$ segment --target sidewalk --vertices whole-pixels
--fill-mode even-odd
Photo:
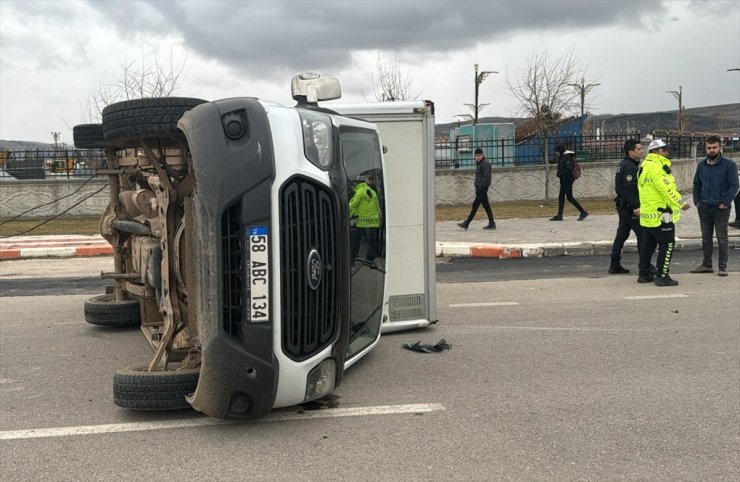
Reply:
[[[592,215],[580,223],[575,216],[565,217],[563,222],[552,222],[547,218],[519,219],[521,218],[496,220],[497,230],[483,230],[485,215],[480,212],[478,219],[471,224],[468,230],[460,229],[453,220],[436,222],[436,256],[442,257],[524,258],[529,257],[579,256],[609,254],[618,223],[617,215]],[[111,255],[111,246],[100,236],[78,236],[27,236],[15,238],[0,238],[0,259]],[[701,238],[697,211],[694,207],[684,212],[677,226],[676,250],[701,250]],[[740,248],[740,230],[730,227],[730,248]],[[625,251],[636,252],[635,239],[632,235],[625,246]]]
[[[472,223],[467,231],[458,227],[455,221],[436,222],[436,256],[453,257],[459,256],[466,257],[512,258],[598,255],[609,254],[618,224],[618,215],[590,215],[583,221],[577,221],[577,216],[567,216],[561,222],[551,221],[547,218],[509,219],[496,220],[497,229],[491,231],[481,229],[487,224],[484,213],[478,213],[477,220]],[[680,251],[701,249],[701,235],[697,211],[693,206],[690,210],[684,211],[676,229],[677,235],[675,249]],[[740,230],[729,227],[730,248],[740,247]],[[636,241],[632,233],[623,250],[636,253]]]

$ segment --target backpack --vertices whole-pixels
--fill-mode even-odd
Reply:
[[[575,180],[579,178],[580,178],[581,174],[582,174],[581,167],[577,160],[576,160],[574,156],[573,161],[572,173],[574,181]]]

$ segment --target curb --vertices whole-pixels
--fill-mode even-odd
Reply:
[[[510,259],[573,256],[609,255],[613,241],[562,242],[509,244],[478,243],[470,242],[436,242],[436,258],[469,258]],[[0,260],[39,258],[51,258],[86,257],[112,255],[114,249],[100,236],[61,236],[57,237],[39,236],[23,238],[16,238],[12,242],[0,240]],[[693,238],[677,238],[674,249],[678,251],[701,250],[701,240]],[[636,241],[630,238],[624,245],[624,252],[637,252]],[[740,236],[730,236],[729,245],[730,249],[740,249]]]
[[[468,243],[458,242],[436,242],[436,257],[444,258],[467,257],[474,258],[511,259],[539,257],[579,256],[602,255],[610,254],[613,241],[590,241],[588,242],[572,242],[512,245],[506,244]],[[674,249],[680,251],[702,250],[701,240],[691,239],[683,239],[677,238]],[[633,238],[625,243],[624,252],[637,252],[636,242]],[[729,239],[729,249],[740,249],[740,239]]]
[[[106,255],[112,255],[113,251],[112,246],[88,246],[66,247],[51,247],[47,248],[43,247],[15,248],[17,249],[8,248],[4,249],[0,248],[0,259],[44,258],[49,257],[65,258],[68,257],[88,257]]]
[[[56,257],[54,258],[79,257],[85,257],[105,255],[111,255],[113,251],[112,247],[105,239],[98,235],[91,236],[75,235],[67,236],[29,236],[17,238],[0,239],[0,260]]]

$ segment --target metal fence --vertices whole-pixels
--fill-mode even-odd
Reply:
[[[518,142],[510,138],[493,139],[487,138],[472,140],[468,138],[457,139],[451,142],[439,141],[435,143],[435,164],[437,169],[464,169],[476,167],[473,155],[475,149],[482,149],[486,158],[490,161],[493,167],[511,167],[544,164],[545,157],[553,162],[555,158],[554,150],[557,145],[561,144],[574,151],[579,162],[588,162],[608,160],[620,160],[624,157],[623,148],[624,142],[629,139],[641,140],[640,132],[632,134],[587,136],[583,135],[553,136],[547,138],[541,137],[533,138]],[[668,145],[671,158],[686,158],[692,156],[692,146],[696,144],[703,153],[703,138],[688,136],[668,136],[663,138]]]
[[[106,159],[104,150],[78,149],[59,149],[10,150],[0,151],[0,180],[53,179],[88,178],[95,175],[95,169],[106,167]]]

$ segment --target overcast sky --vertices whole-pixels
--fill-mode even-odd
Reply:
[[[0,0],[0,139],[51,142],[51,131],[61,132],[61,141],[72,144],[72,126],[86,122],[82,108],[91,93],[121,76],[123,62],[184,66],[176,94],[210,100],[236,96],[253,96],[293,105],[289,89],[291,74],[307,69],[340,79],[344,102],[374,101],[372,80],[379,51],[388,61],[396,53],[420,98],[435,101],[438,123],[456,120],[454,115],[472,112],[462,104],[474,102],[474,63],[482,69],[500,71],[480,84],[480,103],[489,103],[480,116],[515,115],[518,106],[506,87],[506,78],[520,75],[530,56],[546,49],[552,58],[572,51],[586,69],[586,82],[600,82],[589,102],[592,114],[639,112],[676,109],[677,101],[665,92],[683,86],[684,106],[693,107],[740,102],[740,72],[725,71],[740,66],[740,1],[487,0],[483,1],[386,0],[324,1],[113,1],[28,1]]]

